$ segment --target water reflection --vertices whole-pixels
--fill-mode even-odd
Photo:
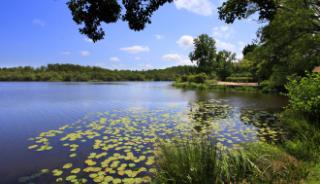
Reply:
[[[88,135],[82,135],[85,142],[80,141],[76,143],[80,148],[70,152],[68,148],[72,143],[65,147],[61,144],[59,136],[65,136],[71,132],[76,133],[89,129],[100,128],[92,122],[100,123],[100,118],[106,118],[107,122],[102,129],[115,127],[107,123],[125,122],[133,126],[125,128],[129,130],[138,125],[137,131],[126,134],[115,134],[111,139],[130,139],[138,135],[142,138],[141,132],[146,135],[154,135],[168,139],[175,135],[188,136],[192,131],[212,134],[221,142],[228,145],[255,140],[266,132],[272,132],[265,127],[270,127],[272,131],[277,128],[264,123],[276,124],[270,117],[262,116],[256,117],[257,112],[278,112],[286,102],[284,98],[272,95],[252,94],[221,92],[195,91],[185,91],[171,87],[170,83],[154,82],[145,83],[135,82],[133,83],[99,83],[98,85],[89,83],[0,83],[0,143],[1,149],[0,172],[1,176],[0,183],[17,183],[17,179],[22,176],[37,176],[36,183],[45,183],[59,179],[52,176],[52,170],[61,168],[74,157],[74,162],[81,164],[76,168],[83,168],[84,161],[91,154],[93,142],[86,140]],[[66,125],[70,125],[73,127],[53,137],[46,137],[48,141],[40,140],[44,143],[43,151],[36,151],[42,145],[28,151],[28,147],[34,144],[27,138],[40,136],[42,132],[46,132],[50,130],[57,130]],[[45,173],[43,169],[50,169],[50,175]],[[103,133],[98,131],[100,135],[97,139],[103,138]],[[76,157],[69,156],[76,151]],[[254,110],[251,114],[246,110]],[[39,178],[37,174],[43,173]],[[125,118],[130,117],[130,122]],[[32,141],[40,141],[36,139]]]

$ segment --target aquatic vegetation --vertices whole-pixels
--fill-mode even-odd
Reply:
[[[74,165],[72,163],[68,163],[64,165],[63,168],[64,169],[69,169]]]
[[[190,106],[190,109],[182,110],[175,106],[150,110],[141,108],[122,109],[122,110],[115,109],[109,112],[100,112],[88,115],[77,121],[54,130],[41,133],[36,137],[29,140],[33,142],[27,149],[37,151],[49,151],[54,148],[66,152],[69,157],[70,161],[55,168],[62,168],[63,170],[57,169],[51,170],[56,182],[86,183],[84,182],[107,183],[149,183],[158,171],[155,150],[164,143],[170,143],[177,142],[184,143],[196,137],[207,136],[216,138],[217,144],[221,149],[226,146],[237,148],[241,142],[247,142],[258,141],[262,136],[277,137],[278,133],[276,129],[270,128],[266,125],[260,128],[249,123],[251,117],[249,116],[241,121],[241,113],[236,109],[231,107],[222,101],[211,101],[208,103],[198,103]]]

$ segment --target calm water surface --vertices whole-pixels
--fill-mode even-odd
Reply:
[[[46,154],[28,150],[30,143],[29,137],[36,137],[39,133],[50,130],[55,129],[67,124],[73,123],[91,113],[102,112],[109,112],[119,109],[142,108],[149,112],[160,108],[165,109],[174,106],[177,112],[189,109],[191,105],[200,102],[208,102],[217,100],[222,101],[240,113],[244,109],[251,109],[258,111],[278,112],[286,103],[286,99],[280,96],[255,93],[227,92],[215,92],[184,90],[173,88],[170,82],[130,82],[108,83],[21,83],[4,82],[0,84],[0,183],[6,184],[17,183],[17,179],[22,176],[26,176],[37,172],[43,168],[53,168],[65,162],[65,154],[58,150],[54,150]]]

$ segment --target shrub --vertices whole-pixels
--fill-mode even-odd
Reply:
[[[190,82],[199,83],[205,83],[205,82],[207,79],[208,78],[206,74],[205,73],[201,73],[199,74],[191,75],[188,77],[188,81]]]
[[[297,112],[301,112],[303,114],[310,120],[314,122],[320,123],[320,74],[318,73],[314,73],[312,74],[307,74],[307,76],[300,79],[289,78],[289,82],[285,86],[288,91],[289,103],[288,109],[289,108]]]
[[[186,75],[184,75],[179,78],[180,82],[187,82],[188,80],[188,76]]]
[[[269,80],[264,80],[266,81],[262,81],[259,86],[259,87],[261,90],[261,91],[265,93],[276,92],[277,90],[276,86],[274,82]]]

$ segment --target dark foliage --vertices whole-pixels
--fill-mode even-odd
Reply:
[[[259,13],[259,20],[261,21],[268,20],[272,20],[277,10],[277,4],[275,0],[245,0],[241,1],[237,0],[229,0],[225,2],[224,2],[221,7],[217,8],[219,9],[219,18],[227,23],[232,23],[237,19],[241,19],[246,18],[253,14],[257,12]]]
[[[151,17],[154,12],[160,7],[166,3],[174,1],[172,0],[122,0],[122,5],[116,0],[69,0],[67,4],[72,13],[73,19],[76,23],[83,26],[83,28],[80,28],[80,33],[87,35],[91,39],[95,42],[104,38],[105,33],[101,26],[101,23],[114,23],[120,20],[128,22],[130,29],[137,31],[143,30],[147,24],[151,24]],[[122,7],[125,9],[122,14]]]
[[[38,68],[26,67],[4,68],[0,68],[0,81],[143,81],[147,80],[152,81],[172,81],[182,75],[186,75],[191,74],[195,72],[195,67],[189,66],[182,66],[172,67],[165,69],[158,69],[143,71],[117,70],[110,70],[98,67],[83,66],[70,64],[51,64]]]

